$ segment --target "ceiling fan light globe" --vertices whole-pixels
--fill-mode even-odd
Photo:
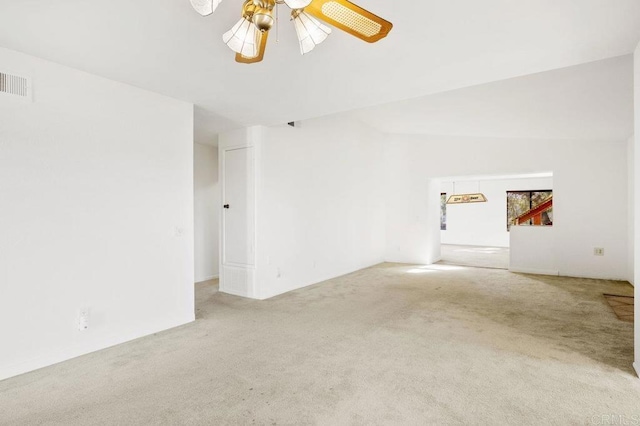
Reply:
[[[207,16],[213,13],[221,2],[223,0],[190,0],[193,7],[197,12],[203,16]]]
[[[284,0],[285,4],[292,9],[301,9],[306,7],[310,4],[311,4],[312,0]]]
[[[323,42],[331,33],[331,29],[314,18],[302,11],[298,10],[294,10],[292,14],[294,24],[298,38],[301,52],[303,55],[313,50],[315,46]]]
[[[223,41],[233,51],[245,57],[252,58],[257,56],[258,52],[259,31],[253,23],[243,17],[232,28],[223,35]]]

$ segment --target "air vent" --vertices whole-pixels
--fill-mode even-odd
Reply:
[[[0,72],[0,95],[8,95],[26,100],[31,100],[31,88],[30,79],[26,77]]]

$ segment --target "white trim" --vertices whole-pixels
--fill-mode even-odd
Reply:
[[[383,260],[378,260],[373,263],[359,266],[354,269],[350,268],[344,271],[324,277],[325,278],[316,279],[315,278],[313,282],[309,282],[300,286],[294,286],[290,288],[277,290],[274,293],[273,291],[262,295],[256,298],[258,300],[266,300],[294,291],[308,287],[320,284],[324,282],[346,276],[366,269],[371,268],[384,263],[389,263]],[[407,265],[413,265],[411,264],[404,264]]]
[[[555,270],[538,269],[530,268],[509,267],[509,272],[522,273],[540,275],[560,276],[559,271]]]
[[[194,283],[197,284],[219,278],[219,274],[215,274],[217,275],[213,275],[201,278],[202,279],[196,279],[198,280]]]
[[[634,362],[633,365],[634,368],[638,377],[640,378],[640,364],[638,362]]]
[[[120,333],[105,335],[103,340],[85,343],[81,343],[70,348],[66,348],[57,352],[20,361],[0,368],[0,382],[7,379],[77,358],[92,353],[97,352],[135,340],[149,336],[187,324],[195,321],[195,314],[192,314],[185,318],[175,318],[165,322],[159,326],[151,327],[146,327],[140,332]]]
[[[227,266],[239,268],[255,268],[255,265],[253,264],[244,263],[228,262],[223,262],[222,264],[223,266]]]
[[[223,293],[235,296],[251,299],[255,299],[257,300],[254,296],[248,293],[240,292],[233,291],[226,288],[218,290],[222,293]]]

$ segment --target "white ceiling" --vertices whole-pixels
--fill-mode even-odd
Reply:
[[[352,116],[385,133],[424,134],[433,135],[487,137],[560,139],[590,139],[618,141],[625,140],[634,132],[633,63],[633,54],[561,69],[509,79],[355,111]]]
[[[442,182],[468,182],[483,181],[504,180],[527,179],[536,179],[553,178],[553,172],[539,172],[537,173],[511,174],[501,175],[476,175],[454,176],[443,177],[439,178]]]
[[[300,56],[294,31],[285,14],[281,13],[280,43],[271,35],[265,60],[262,64],[247,65],[234,63],[232,52],[222,43],[221,36],[239,17],[242,0],[224,0],[213,16],[202,18],[193,11],[188,0],[0,0],[0,45],[190,102],[198,105],[197,134],[199,139],[209,139],[215,132],[243,125],[283,123],[407,99],[444,91],[622,55],[632,52],[640,37],[640,0],[495,0],[358,0],[359,4],[393,22],[394,28],[387,39],[372,45],[335,30],[328,40],[309,55]]]

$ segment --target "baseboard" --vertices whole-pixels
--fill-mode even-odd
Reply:
[[[220,287],[222,288],[219,288],[219,292],[235,296],[237,296],[245,298],[259,300],[246,292],[234,290],[232,289],[228,289],[224,287]]]
[[[589,275],[566,273],[559,273],[558,275],[563,277],[574,278],[594,279],[597,280],[618,281],[624,283],[628,283],[627,279],[622,277],[618,277],[607,275]]]
[[[334,279],[338,278],[369,268],[382,264],[387,262],[381,260],[377,260],[373,263],[367,263],[357,267],[345,269],[345,270],[329,274],[325,277],[316,278],[301,285],[282,288],[267,293],[263,293],[257,300],[266,300],[293,291],[312,286]]]
[[[532,268],[526,268],[510,267],[509,270],[510,272],[530,274],[541,275],[559,276],[559,271],[555,270],[538,269]]]
[[[188,324],[195,321],[195,316],[191,315],[185,318],[174,319],[152,327],[144,327],[136,332],[132,332],[121,335],[111,335],[105,336],[99,341],[68,348],[41,356],[37,356],[23,361],[0,368],[0,381],[45,368],[89,354],[100,351],[158,333]]]
[[[197,280],[196,283],[196,284],[220,278],[218,274],[215,275],[208,276]]]

